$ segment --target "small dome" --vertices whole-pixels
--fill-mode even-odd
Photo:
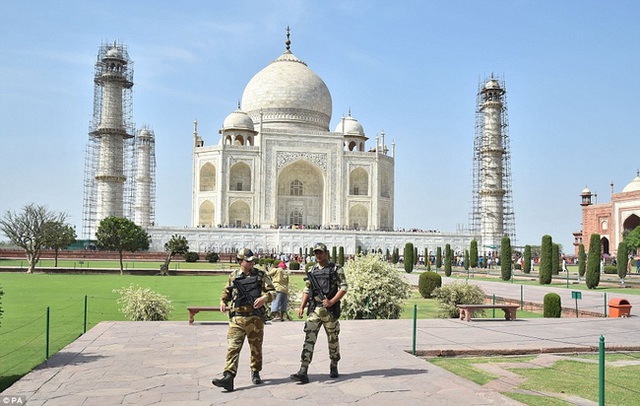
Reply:
[[[581,195],[590,195],[591,193],[590,189],[589,189],[586,187],[581,191]]]
[[[247,113],[239,109],[233,112],[226,117],[223,124],[223,130],[228,130],[232,129],[241,130],[247,130],[254,131],[254,123]]]
[[[343,117],[336,127],[335,132],[350,136],[365,136],[364,130],[362,126],[357,119],[350,116]]]
[[[640,191],[640,176],[636,176],[630,183],[626,185],[622,191],[623,193],[630,192]]]
[[[140,138],[154,138],[154,135],[152,131],[146,128],[144,128],[140,130],[138,136]]]
[[[487,81],[484,87],[486,89],[499,89],[501,88],[499,82],[495,79],[489,79],[491,80]]]
[[[117,59],[123,59],[123,54],[115,45],[107,51],[105,55],[106,58]]]

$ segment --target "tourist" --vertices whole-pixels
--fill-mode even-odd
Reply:
[[[286,319],[291,320],[291,319],[288,313],[288,298],[289,276],[285,262],[281,262],[275,268],[268,273],[274,284],[276,292],[276,298],[271,304],[271,311],[274,316],[272,320],[275,321],[283,321]]]

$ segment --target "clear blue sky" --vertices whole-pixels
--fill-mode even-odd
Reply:
[[[156,134],[157,174],[157,225],[182,226],[190,223],[193,119],[198,118],[200,133],[208,144],[217,143],[222,120],[235,108],[249,79],[284,51],[285,26],[291,26],[292,51],[325,81],[333,96],[332,130],[350,107],[371,140],[384,129],[387,141],[396,143],[395,227],[454,231],[458,225],[466,225],[471,208],[472,160],[476,97],[479,81],[495,73],[506,79],[511,145],[513,194],[518,244],[539,244],[542,235],[549,234],[572,253],[572,233],[581,229],[580,192],[587,185],[602,203],[610,201],[610,182],[617,193],[633,179],[640,164],[638,143],[640,124],[640,6],[637,1],[292,1],[46,1],[3,0],[0,7],[0,213],[20,209],[31,201],[68,214],[81,231],[85,148],[92,114],[94,66],[99,44],[116,40],[127,45],[134,64],[134,120],[138,127],[149,125]]]

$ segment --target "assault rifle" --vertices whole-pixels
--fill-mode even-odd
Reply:
[[[311,270],[304,279],[309,281],[311,286],[311,295],[310,303],[309,312],[313,311],[317,306],[323,307],[322,302],[318,303],[316,299],[316,292],[323,300],[328,298],[326,293],[322,289],[316,277]],[[338,318],[340,317],[340,302],[338,302],[330,307],[326,308],[327,311],[335,317]]]
[[[303,280],[307,280],[309,281],[311,285],[312,295],[314,298],[316,292],[321,296],[323,300],[328,297],[325,294],[322,290],[318,281],[316,277],[311,270],[310,272],[307,272],[307,277],[303,278]]]
[[[254,314],[260,317],[265,321],[266,316],[264,306],[260,309],[256,309],[252,306],[254,306],[255,299],[247,290],[243,284],[234,279],[233,282],[233,286],[229,286],[228,289],[232,290],[235,287],[238,291],[239,295],[239,299],[242,299],[247,302],[252,308]],[[230,312],[228,316],[232,317],[235,315]],[[243,301],[241,300],[241,304]]]

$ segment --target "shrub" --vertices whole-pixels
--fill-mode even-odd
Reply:
[[[515,263],[513,266],[514,270],[522,270],[522,266],[518,263]]]
[[[600,240],[600,234],[595,233],[590,236],[590,243],[587,262],[587,267],[586,271],[585,280],[586,286],[590,289],[594,289],[599,285],[600,277],[600,257],[601,253]]]
[[[511,279],[512,275],[511,252],[511,245],[510,238],[505,236],[501,240],[500,258],[501,276],[502,280],[507,281]]]
[[[478,245],[477,240],[473,239],[470,243],[470,266],[473,270],[474,269],[478,266]]]
[[[133,284],[126,288],[113,290],[114,293],[119,293],[121,296],[117,299],[117,303],[121,305],[120,311],[133,321],[161,321],[168,320],[169,315],[173,307],[170,302],[166,297],[147,288],[142,288]]]
[[[436,252],[436,270],[438,270],[441,268],[442,264],[442,249],[441,247],[437,247]]]
[[[608,274],[617,274],[617,270],[616,266],[612,265],[605,265],[603,268],[603,273]]]
[[[400,317],[402,306],[402,301],[410,297],[410,290],[411,286],[402,275],[397,272],[394,266],[384,261],[379,254],[367,254],[356,258],[347,262],[344,268],[349,287],[349,291],[342,301],[342,315],[348,319],[396,319]]]
[[[549,235],[545,235],[542,237],[540,257],[539,278],[539,284],[551,284],[552,278],[552,237]]]
[[[305,272],[307,272],[311,267],[315,266],[316,263],[314,262],[309,262],[305,264]]]
[[[560,318],[562,313],[561,302],[561,298],[558,294],[554,293],[548,293],[544,296],[543,303],[543,317],[548,318]]]
[[[342,246],[339,247],[338,256],[338,263],[340,266],[344,266],[345,260],[344,251],[344,247]],[[389,255],[389,253],[388,248],[387,250],[387,259]]]
[[[409,242],[405,244],[404,251],[404,268],[407,273],[411,273],[413,271],[414,267],[414,247],[412,243]]]
[[[552,268],[552,275],[559,275],[560,267],[560,251],[559,244],[553,242],[552,247],[552,260],[551,264]]]
[[[191,252],[187,252],[184,256],[184,260],[187,262],[197,262],[199,259],[199,254],[196,252],[195,252],[189,251]]]
[[[585,275],[586,267],[586,256],[584,246],[584,244],[579,244],[578,262],[578,266],[579,276],[582,277]]]
[[[627,275],[627,268],[629,259],[627,255],[627,247],[624,242],[620,242],[618,246],[617,259],[617,264],[616,264],[618,276],[624,281],[624,279]]]
[[[463,304],[482,304],[485,300],[485,295],[483,291],[479,286],[461,282],[456,282],[437,288],[433,291],[432,295],[436,300],[439,310],[437,316],[443,318],[455,318],[459,317],[459,310],[456,305]]]
[[[445,274],[447,277],[451,276],[452,270],[452,263],[453,257],[451,248],[450,244],[446,244],[445,247],[445,261],[444,266]]]
[[[206,254],[205,258],[208,262],[212,263],[216,263],[220,261],[219,260],[220,258],[218,253],[214,252],[210,252]]]
[[[292,270],[299,270],[300,268],[300,263],[296,261],[290,261],[289,265],[289,269]]]
[[[525,274],[529,274],[531,271],[531,246],[529,245],[525,245],[524,254],[523,264],[524,268],[523,270]]]
[[[422,272],[419,277],[418,286],[419,292],[423,298],[430,298],[434,289],[442,286],[442,277],[438,274],[434,272]]]

